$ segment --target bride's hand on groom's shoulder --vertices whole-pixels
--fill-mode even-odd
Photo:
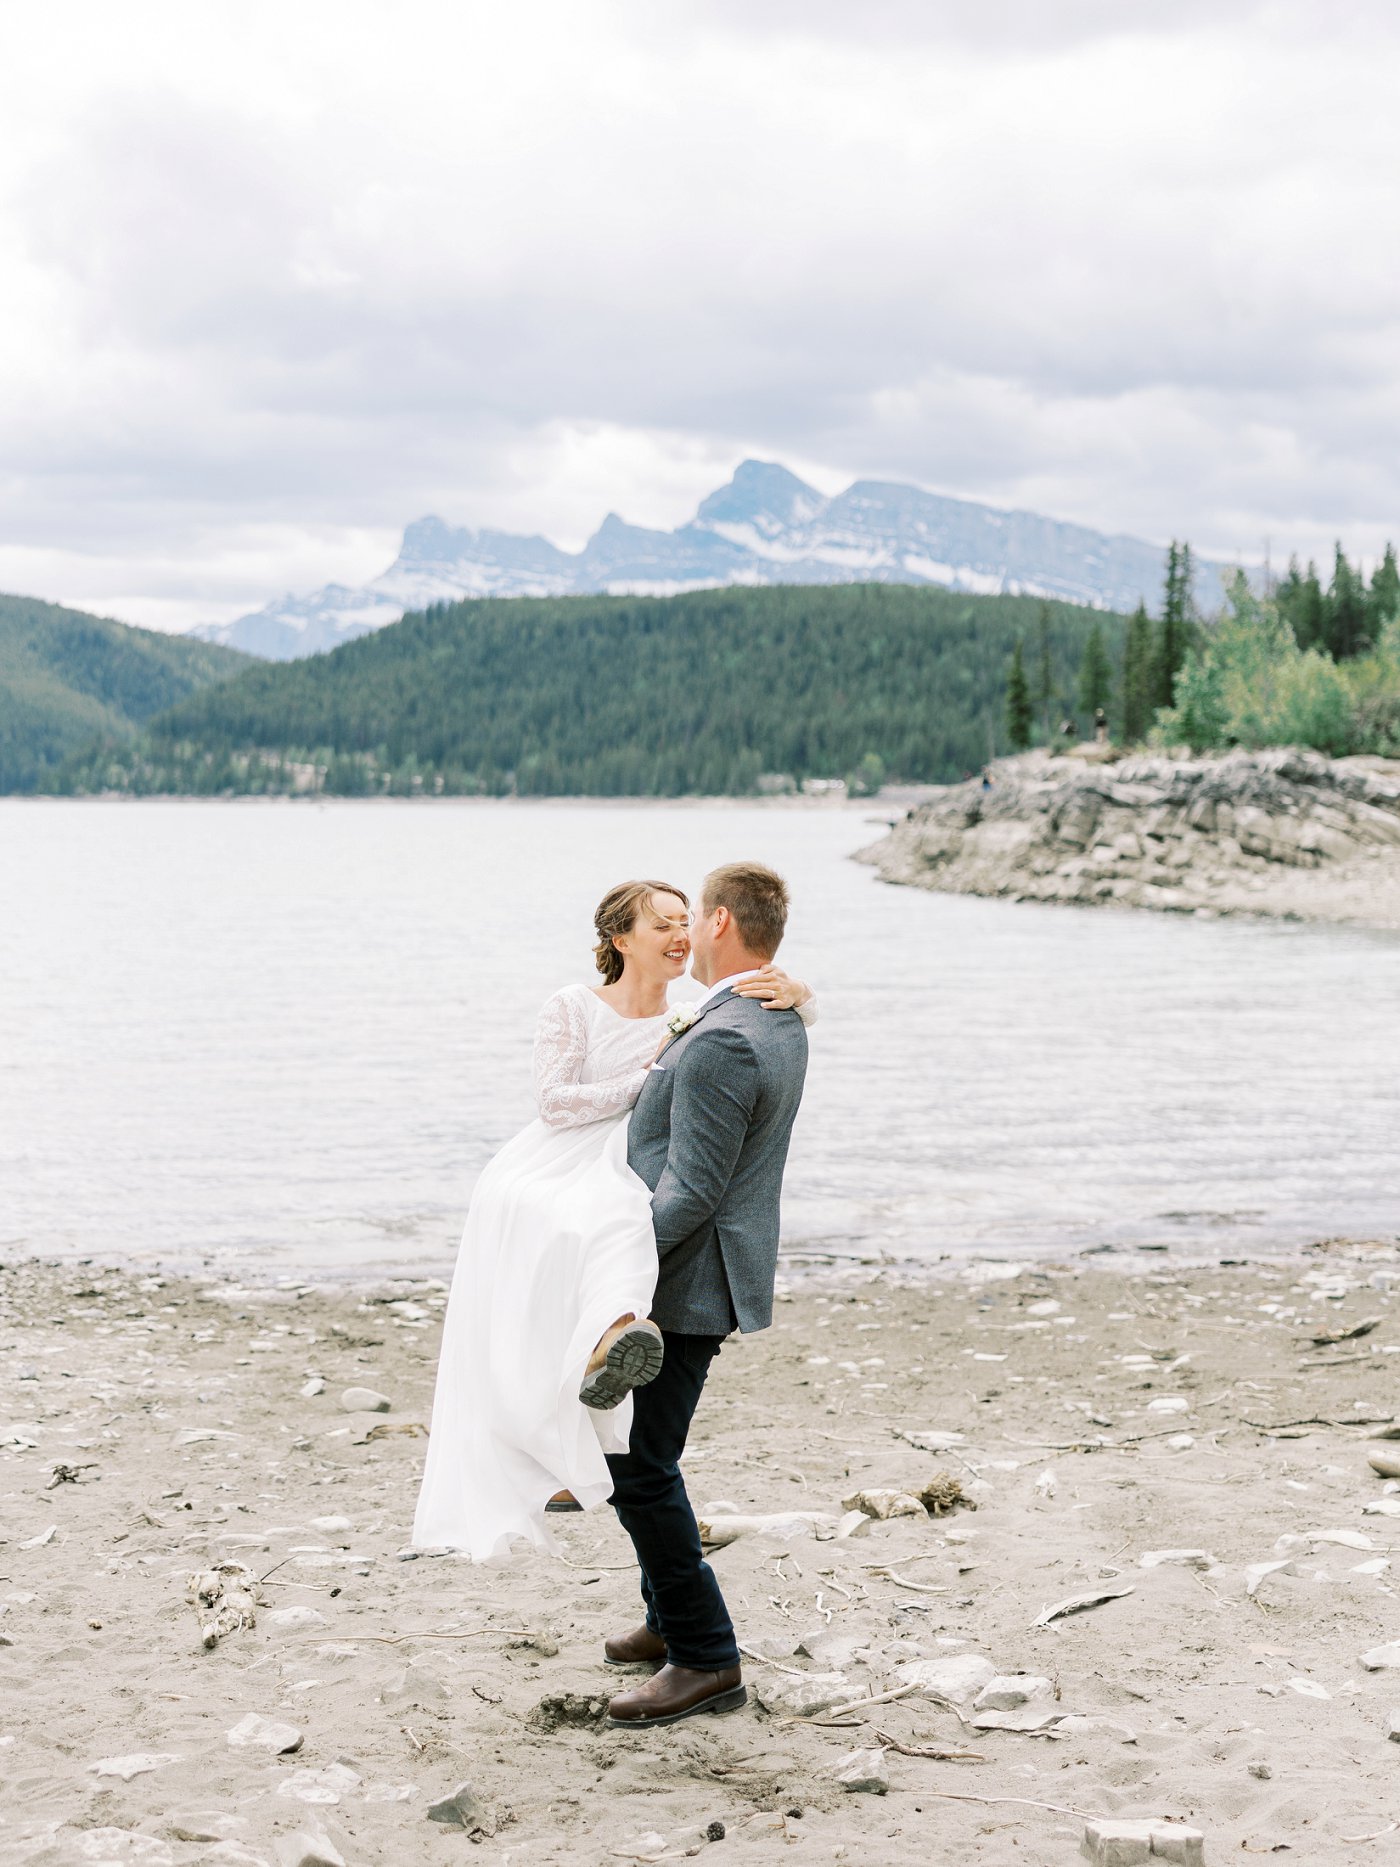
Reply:
[[[732,989],[735,994],[759,1000],[764,1009],[795,1009],[805,1003],[812,995],[811,990],[804,982],[792,978],[776,965],[769,964],[735,985]]]

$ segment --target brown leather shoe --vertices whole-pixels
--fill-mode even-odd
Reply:
[[[688,1669],[667,1663],[650,1679],[631,1691],[612,1698],[608,1708],[608,1726],[630,1728],[666,1725],[699,1713],[717,1713],[736,1709],[746,1703],[747,1693],[741,1681],[741,1669],[738,1665],[718,1671]]]
[[[604,1644],[605,1663],[616,1666],[631,1666],[645,1664],[658,1667],[665,1662],[667,1653],[666,1642],[644,1623],[641,1627],[624,1634],[607,1638]]]

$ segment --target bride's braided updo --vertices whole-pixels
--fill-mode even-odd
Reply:
[[[656,895],[669,894],[679,899],[688,909],[689,900],[684,891],[670,883],[656,880],[638,880],[619,884],[608,891],[595,911],[594,924],[596,935],[595,962],[605,984],[614,984],[622,977],[624,958],[614,944],[616,937],[631,931],[641,913]]]

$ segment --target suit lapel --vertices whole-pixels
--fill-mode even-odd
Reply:
[[[733,987],[728,987],[704,1003],[684,1030],[671,1035],[655,1060],[659,1062],[681,1038],[688,1036],[709,1013],[713,1009],[733,996]]]

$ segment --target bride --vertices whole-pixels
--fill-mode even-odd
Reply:
[[[503,1147],[483,1172],[470,1204],[446,1314],[426,1462],[413,1528],[414,1546],[458,1549],[477,1561],[506,1558],[516,1538],[548,1550],[555,1546],[543,1519],[548,1506],[589,1508],[606,1500],[613,1489],[604,1454],[628,1450],[632,1388],[654,1377],[661,1360],[661,1332],[646,1319],[658,1270],[648,1188],[627,1165],[627,1118],[654,1059],[687,1020],[667,1007],[667,988],[685,972],[690,953],[688,897],[669,883],[635,880],[610,889],[594,915],[601,986],[567,985],[544,1004],[535,1037],[534,1076],[539,1118]],[[807,987],[770,965],[735,984],[734,991],[813,1020],[816,1006]]]

